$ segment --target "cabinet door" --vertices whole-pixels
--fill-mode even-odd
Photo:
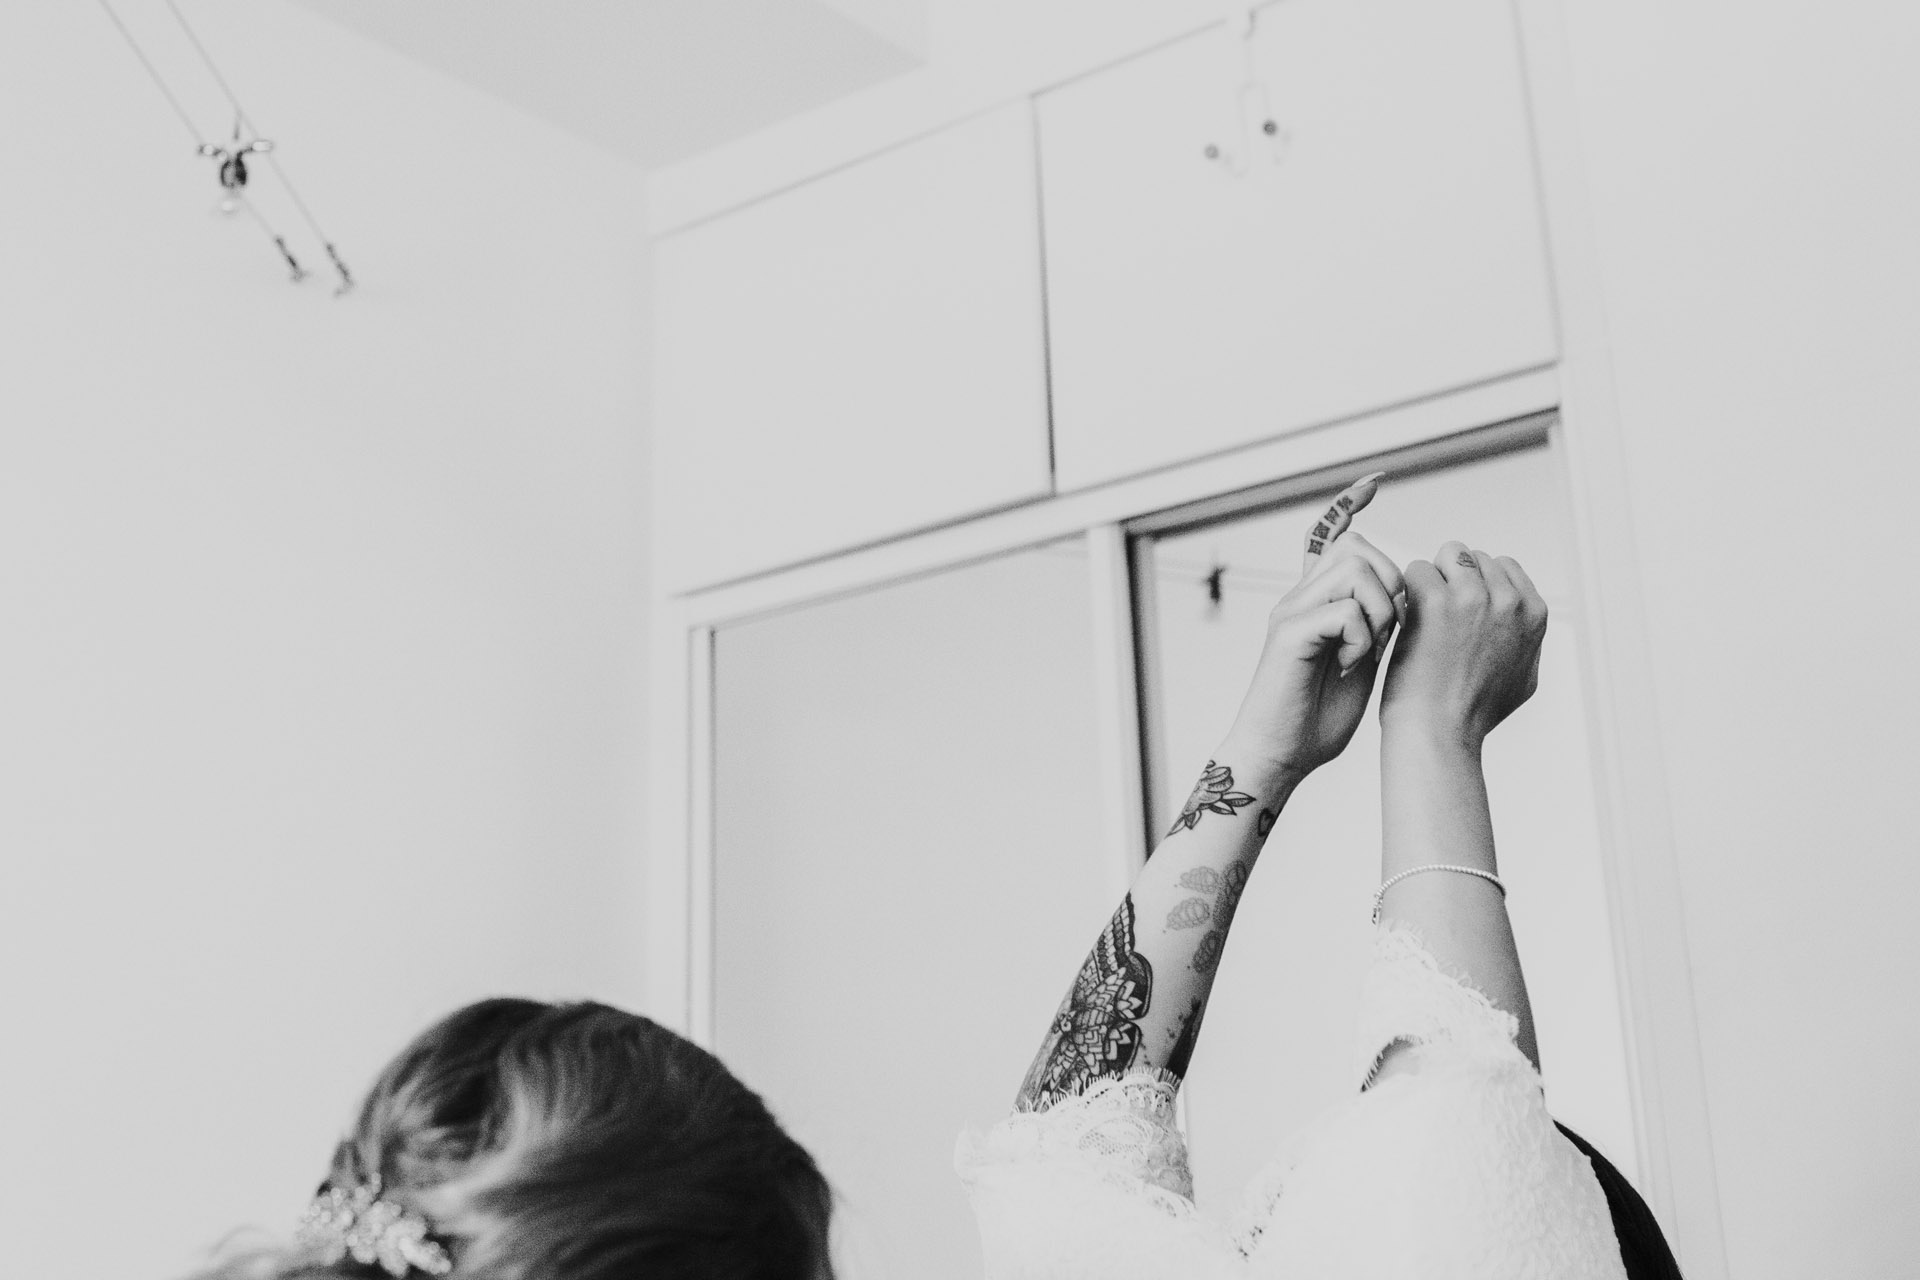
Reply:
[[[718,631],[715,652],[714,1038],[717,1050],[817,1158],[836,1189],[837,1274],[844,1280],[978,1280],[982,1270],[977,1234],[951,1160],[958,1131],[1004,1116],[1059,999],[1114,904],[1102,829],[1088,560],[1078,542],[1020,553]]]
[[[1555,357],[1556,344],[1516,34],[1507,0],[1293,0],[1261,10],[1250,42],[1217,28],[1043,96],[1039,106],[1058,485],[1076,488],[1541,365]]]
[[[655,465],[664,586],[680,591],[742,576],[1037,496],[1050,490],[1032,109],[1023,101],[660,240],[656,252]]]

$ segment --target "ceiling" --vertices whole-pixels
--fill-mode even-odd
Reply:
[[[926,0],[406,0],[294,0],[344,26],[648,169],[674,162],[922,65],[926,46]]]

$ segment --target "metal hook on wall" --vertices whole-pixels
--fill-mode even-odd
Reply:
[[[1264,149],[1272,165],[1282,164],[1291,142],[1291,134],[1279,121],[1273,109],[1270,94],[1257,69],[1254,40],[1257,23],[1256,9],[1244,3],[1229,4],[1228,28],[1236,39],[1239,56],[1238,84],[1233,94],[1230,133],[1238,137],[1231,147],[1211,141],[1202,149],[1206,159],[1221,165],[1231,175],[1242,178],[1252,170],[1257,154]]]

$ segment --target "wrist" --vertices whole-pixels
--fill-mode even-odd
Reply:
[[[1486,735],[1469,717],[1418,704],[1384,704],[1379,714],[1383,752],[1413,749],[1426,752],[1469,757],[1475,761],[1479,760]]]
[[[1311,769],[1272,750],[1270,745],[1236,731],[1229,734],[1214,752],[1214,759],[1232,769],[1239,789],[1256,796],[1263,807],[1276,808],[1283,805]]]

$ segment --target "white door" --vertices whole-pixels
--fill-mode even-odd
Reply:
[[[982,1266],[973,1221],[951,1162],[962,1125],[986,1125],[1006,1113],[1056,1004],[1113,905],[1112,858],[1104,855],[1092,650],[1092,599],[1085,545],[1076,539],[718,630],[715,641],[714,1047],[820,1161],[838,1196],[836,1236],[842,1280],[978,1280]]]

